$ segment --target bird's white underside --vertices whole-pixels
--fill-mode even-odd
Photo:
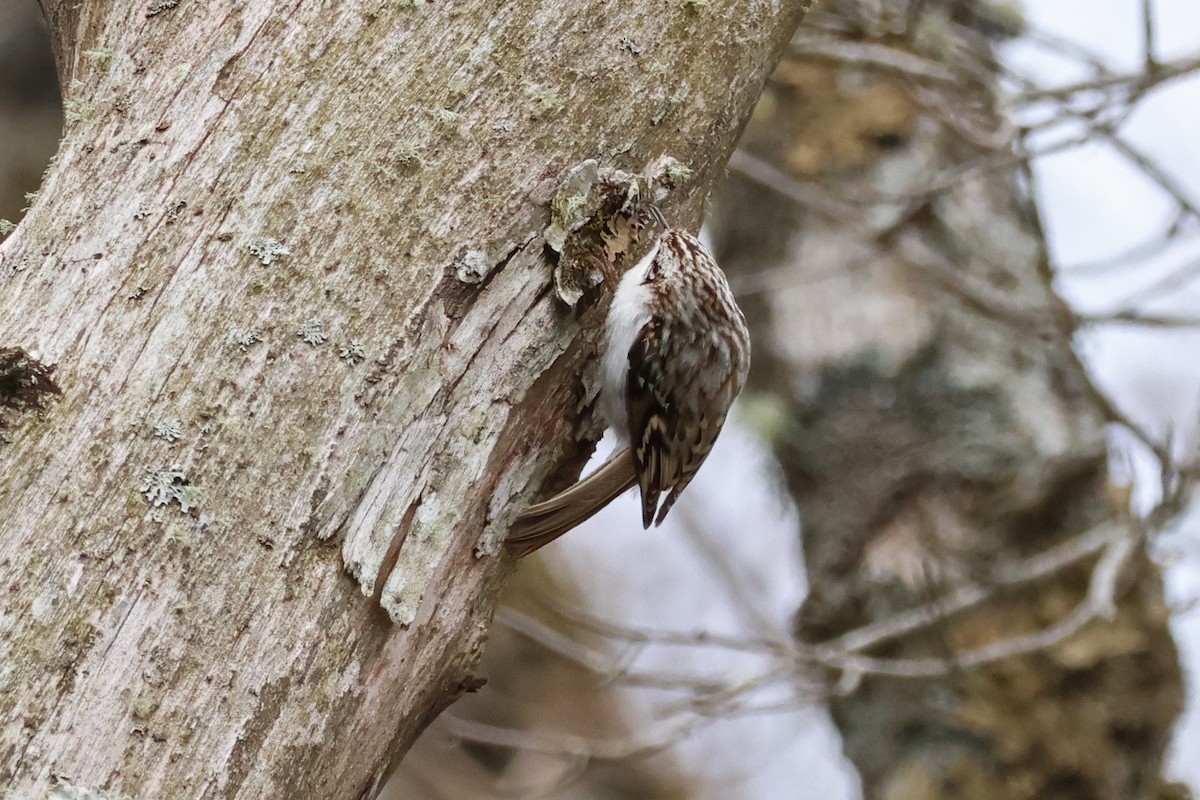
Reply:
[[[625,404],[626,382],[629,366],[629,352],[642,328],[650,319],[650,288],[645,282],[650,266],[660,247],[660,241],[656,241],[645,257],[623,275],[614,294],[606,322],[606,338],[602,364],[601,411],[605,421],[618,438],[618,448],[629,442],[629,423]]]

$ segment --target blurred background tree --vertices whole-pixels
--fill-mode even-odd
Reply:
[[[62,129],[62,112],[60,95],[47,33],[36,3],[31,0],[0,0],[0,219],[17,220],[26,204],[25,194],[37,190],[42,172],[55,152]]]
[[[1144,554],[1149,523],[1129,518],[1127,497],[1109,478],[1104,426],[1123,423],[1076,358],[1072,339],[1083,323],[1057,298],[1027,161],[1026,132],[1018,128],[997,46],[1025,31],[1022,17],[1012,6],[974,2],[929,2],[889,8],[841,1],[805,26],[763,100],[718,201],[715,237],[755,326],[758,415],[801,512],[810,592],[795,620],[796,637],[830,670],[830,709],[868,797],[907,800],[942,798],[1144,798],[1173,796],[1161,779],[1164,751],[1183,702],[1182,680],[1157,568]]]

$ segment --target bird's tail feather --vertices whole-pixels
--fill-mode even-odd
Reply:
[[[528,508],[517,518],[506,542],[507,549],[519,559],[539,549],[594,515],[616,497],[636,484],[637,476],[632,450],[624,449],[594,472],[555,496]]]

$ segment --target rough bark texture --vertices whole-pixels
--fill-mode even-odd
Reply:
[[[666,203],[681,224],[698,220],[704,197],[805,4],[746,0],[593,6],[591,1],[433,4],[380,0],[349,2],[44,2],[64,91],[67,132],[32,210],[0,248],[0,346],[24,349],[55,370],[62,397],[40,412],[27,411],[0,435],[0,786],[20,797],[43,797],[52,782],[147,798],[374,797],[388,766],[437,712],[468,688],[508,561],[492,553],[514,511],[534,496],[552,468],[558,481],[583,461],[580,367],[590,355],[603,306],[594,293],[574,312],[555,299],[541,236],[550,198],[565,172],[586,158],[633,171],[665,152],[694,169],[693,178]]]
[[[989,41],[973,32],[968,3],[926,3],[906,19],[864,20],[869,4],[846,2],[818,50],[850,57],[787,57],[776,73],[742,145],[788,174],[764,179],[811,202],[785,201],[760,181],[734,180],[719,201],[719,257],[735,278],[754,328],[756,350],[751,393],[772,398],[766,423],[802,514],[811,593],[797,617],[797,633],[804,642],[821,642],[928,602],[950,585],[986,579],[994,565],[1025,558],[1124,515],[1124,504],[1107,483],[1104,412],[1072,351],[1070,318],[1052,292],[1037,216],[1015,169],[964,169],[1007,154],[1012,142],[990,88]],[[1182,680],[1156,566],[1139,553],[1119,581],[1118,614],[1050,648],[939,678],[865,677],[854,691],[830,701],[848,756],[861,772],[866,797],[891,800],[1137,798],[1176,797],[1160,777],[1163,754],[1182,701]],[[1093,558],[915,634],[891,639],[868,654],[879,657],[939,657],[1051,626],[1085,596]],[[906,62],[954,76],[948,81],[916,80],[902,69],[871,66],[854,47],[868,41],[923,55]],[[962,170],[945,191],[924,188]],[[904,32],[875,38],[872,29]]]

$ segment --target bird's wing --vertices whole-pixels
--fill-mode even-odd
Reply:
[[[647,529],[654,521],[661,493],[672,489],[684,478],[690,461],[686,431],[679,414],[678,399],[670,378],[663,370],[668,364],[663,349],[670,334],[661,318],[655,316],[642,328],[629,351],[629,369],[627,374],[626,403],[630,432],[630,442],[636,464],[642,500],[643,524]]]

